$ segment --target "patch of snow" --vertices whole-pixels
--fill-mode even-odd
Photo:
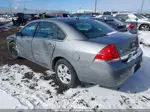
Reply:
[[[11,28],[13,25],[13,23],[11,22],[0,26],[0,28],[2,28],[11,29]]]
[[[138,37],[139,37],[139,41],[146,45],[150,45],[150,31],[140,31]]]
[[[23,106],[22,106],[18,100],[8,94],[4,91],[0,90],[0,109],[16,109],[21,108],[19,109],[23,108],[27,108]]]
[[[102,109],[149,109],[150,107],[150,70],[149,72],[150,64],[150,48],[144,46],[144,45],[140,45],[144,53],[142,66],[139,71],[132,76],[129,80],[124,83],[119,91],[109,89],[100,87],[97,85],[92,85],[84,87],[79,86],[79,87],[65,91],[63,94],[58,94],[57,91],[58,86],[55,83],[52,78],[53,74],[51,71],[47,71],[44,73],[37,73],[31,70],[31,69],[24,65],[14,65],[10,66],[6,65],[0,67],[0,89],[5,91],[16,99],[18,99],[21,104],[22,104],[29,109],[67,109],[71,110],[78,109],[91,109],[93,110]]]
[[[8,22],[13,20],[11,18],[5,19],[7,18],[0,17],[0,22]]]

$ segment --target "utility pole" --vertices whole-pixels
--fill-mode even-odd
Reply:
[[[12,8],[10,4],[9,5],[10,13],[12,16]]]
[[[94,0],[94,13],[96,13],[97,7],[97,0]]]
[[[142,0],[141,11],[141,15],[143,11],[144,1],[146,0]]]

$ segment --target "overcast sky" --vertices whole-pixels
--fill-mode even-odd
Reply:
[[[94,0],[0,0],[0,7],[18,7],[22,8],[24,7],[28,9],[28,8],[33,9],[45,9],[56,10],[60,10],[75,11],[81,8],[82,9],[86,9],[93,10],[94,2]],[[100,10],[109,10],[126,11],[137,11],[139,10],[141,6],[142,0],[97,0],[98,2],[97,9]],[[144,9],[142,10],[146,11],[150,11],[150,0],[145,0]]]

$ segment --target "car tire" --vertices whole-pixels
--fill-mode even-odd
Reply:
[[[9,47],[9,52],[12,58],[17,59],[19,58],[18,53],[17,47],[15,42],[10,42]]]
[[[56,80],[58,83],[58,85],[64,88],[74,88],[79,84],[79,80],[75,71],[73,67],[68,61],[64,59],[61,59],[57,61],[55,65]]]
[[[150,25],[146,24],[144,24],[140,26],[139,29],[141,31],[150,31]]]

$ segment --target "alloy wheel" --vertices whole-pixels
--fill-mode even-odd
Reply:
[[[69,84],[71,81],[71,73],[69,69],[66,65],[62,64],[60,64],[57,68],[57,72],[58,76],[62,83],[67,84]]]

